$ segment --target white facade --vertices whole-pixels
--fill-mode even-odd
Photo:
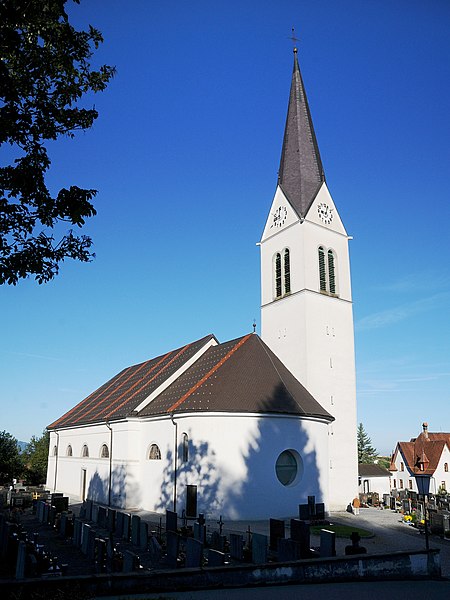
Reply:
[[[397,448],[391,468],[390,487],[399,491],[404,489],[416,492],[418,492],[417,486],[414,474],[412,470],[408,468],[407,461],[403,455],[400,448]],[[443,449],[434,471],[430,478],[430,494],[437,494],[440,488],[444,487],[450,493],[450,451],[448,445],[444,445]]]
[[[112,434],[106,425],[73,428],[51,433],[47,487],[53,491],[61,491],[80,501],[84,496],[98,502],[124,508],[140,508],[151,511],[162,512],[175,509],[180,515],[185,507],[186,485],[198,485],[198,510],[210,517],[240,519],[297,516],[298,504],[306,502],[308,495],[315,495],[318,502],[326,500],[328,431],[326,422],[282,415],[238,414],[213,414],[177,414],[173,420],[166,416],[147,420],[137,419],[111,423]],[[282,486],[274,470],[277,458],[286,448],[297,454],[301,467],[298,478],[289,486]],[[161,453],[161,460],[149,460],[149,451],[152,444],[157,444]],[[112,437],[112,452],[108,458],[100,458],[103,443],[110,449]],[[188,457],[183,457],[183,434],[188,436]],[[82,457],[82,448],[86,445],[89,449],[89,457]],[[66,456],[69,444],[72,448],[72,457]],[[54,446],[59,448],[56,456],[53,452]],[[177,499],[174,505],[175,485]]]
[[[357,493],[358,477],[356,438],[356,394],[353,322],[348,237],[332,199],[324,182],[304,220],[299,218],[278,186],[261,241],[261,294],[262,298],[261,321],[261,337],[296,377],[325,409],[336,418],[329,426],[329,489],[327,495],[330,510],[342,510]],[[320,247],[333,251],[335,262],[336,290],[334,294],[320,290],[318,252]],[[277,298],[275,286],[274,257],[288,248],[290,253],[290,292]],[[324,222],[319,218],[319,208],[326,204],[332,217]],[[281,211],[284,218],[283,223],[277,218]]]

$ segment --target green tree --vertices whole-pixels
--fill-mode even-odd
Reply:
[[[33,485],[45,484],[46,480],[49,448],[50,435],[48,431],[44,430],[40,438],[33,435],[24,452],[23,458],[25,466],[25,470],[27,481]]]
[[[0,432],[0,484],[10,484],[14,478],[20,477],[22,473],[22,463],[18,443],[16,439],[9,433],[5,431]]]
[[[34,275],[39,284],[50,280],[58,273],[60,263],[67,257],[86,262],[92,260],[91,239],[84,235],[76,235],[62,223],[81,228],[87,218],[97,214],[91,202],[97,192],[72,185],[52,195],[45,182],[45,175],[51,164],[45,144],[62,136],[74,137],[74,131],[89,129],[98,115],[95,108],[88,109],[80,106],[81,99],[86,93],[103,91],[114,73],[114,68],[105,65],[96,70],[91,70],[90,61],[94,51],[103,40],[100,31],[90,26],[88,31],[76,31],[69,22],[65,7],[68,0],[1,0],[0,5],[0,145],[8,145],[12,148],[2,155],[13,157],[0,167],[0,283],[16,284],[19,279]]]
[[[373,464],[377,458],[378,454],[376,449],[371,445],[372,443],[370,438],[366,432],[364,428],[362,423],[360,423],[357,430],[358,459],[358,463],[369,464]]]

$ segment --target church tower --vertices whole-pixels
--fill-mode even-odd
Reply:
[[[323,481],[328,481],[328,489],[322,490],[328,510],[343,510],[358,492],[358,478],[356,431],[356,401],[354,340],[348,236],[326,184],[323,168],[295,48],[293,72],[277,187],[261,241],[261,337],[295,376],[335,419],[329,426],[329,447],[328,474],[324,474]]]

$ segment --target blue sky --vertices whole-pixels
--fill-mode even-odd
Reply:
[[[105,40],[94,61],[117,66],[117,74],[105,93],[85,100],[101,112],[92,130],[50,145],[51,167],[47,181],[53,190],[73,184],[100,190],[95,203],[99,213],[84,229],[95,241],[96,260],[90,264],[64,263],[59,278],[41,287],[31,279],[0,290],[2,329],[0,340],[0,398],[2,405],[1,427],[25,442],[121,369],[213,332],[223,342],[251,331],[254,318],[259,326],[259,241],[275,189],[292,67],[291,26],[300,39],[299,58],[329,188],[350,236],[356,348],[358,415],[379,451],[388,454],[397,442],[418,434],[425,419],[431,431],[450,431],[450,270],[449,202],[450,130],[450,5],[447,0],[312,0],[142,1],[93,0],[71,8],[72,20],[79,28],[91,23],[103,32]]]

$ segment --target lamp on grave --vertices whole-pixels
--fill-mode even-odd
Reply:
[[[414,465],[414,475],[419,495],[423,496],[424,510],[424,518],[425,540],[426,550],[429,551],[429,538],[428,533],[427,510],[427,498],[429,493],[431,476],[426,472],[430,461],[427,458],[423,449],[421,455],[416,455],[416,461]]]

